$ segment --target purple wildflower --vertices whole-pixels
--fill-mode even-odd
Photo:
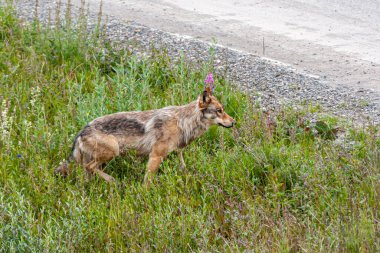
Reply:
[[[214,84],[213,74],[211,73],[209,73],[204,81],[205,83],[205,90],[207,86],[211,89],[211,95],[213,92],[215,87]]]
[[[213,74],[211,73],[209,73],[204,81],[206,85],[207,84],[214,84]]]
[[[17,158],[21,158],[22,156],[23,155],[19,154],[18,153]]]

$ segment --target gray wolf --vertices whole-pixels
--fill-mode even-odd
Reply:
[[[81,130],[75,139],[70,157],[54,171],[65,176],[68,171],[68,166],[67,162],[74,161],[82,166],[90,174],[96,174],[110,182],[115,179],[101,170],[102,165],[108,162],[117,156],[122,155],[129,149],[134,149],[140,154],[149,156],[146,173],[143,182],[149,186],[163,159],[171,152],[177,150],[182,168],[186,167],[181,150],[188,145],[196,138],[202,135],[211,125],[219,125],[227,128],[231,127],[237,122],[225,112],[223,106],[213,95],[213,86],[207,86],[196,100],[186,105],[180,106],[171,106],[160,109],[145,111],[120,112],[96,118]]]

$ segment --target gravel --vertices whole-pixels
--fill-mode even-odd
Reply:
[[[372,90],[364,89],[357,89],[346,86],[334,86],[324,81],[322,77],[298,72],[288,65],[275,61],[219,45],[207,43],[190,37],[182,36],[143,26],[135,22],[127,22],[108,16],[104,20],[106,32],[109,39],[122,42],[118,44],[132,48],[136,54],[143,55],[150,51],[152,45],[157,48],[165,48],[171,58],[177,58],[183,55],[190,61],[202,63],[210,59],[210,47],[214,48],[214,61],[216,72],[226,78],[243,91],[248,93],[256,103],[260,105],[264,110],[275,110],[285,105],[296,107],[303,104],[321,105],[325,110],[338,116],[351,120],[363,122],[380,123],[380,94]],[[40,0],[37,10],[38,18],[45,23],[49,15],[54,20],[52,16],[58,4],[54,1]],[[35,16],[35,1],[19,1],[17,5],[18,16],[31,21]],[[88,17],[89,28],[94,28],[98,18],[98,13],[89,12]],[[74,20],[78,17],[80,10],[73,7],[71,11]],[[61,14],[63,17],[66,6],[61,6]]]

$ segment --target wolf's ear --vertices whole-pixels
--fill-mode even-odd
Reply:
[[[201,94],[199,102],[199,107],[202,109],[206,109],[210,103],[211,101],[211,100],[210,96],[212,95],[212,91],[211,91],[210,87],[206,87],[202,94]]]

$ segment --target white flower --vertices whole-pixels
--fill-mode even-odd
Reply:
[[[39,87],[40,86],[35,86],[37,87],[33,87],[31,91],[31,97],[32,97],[30,101],[31,107],[34,108],[35,104],[37,101],[40,95],[41,91]]]
[[[1,135],[0,138],[9,148],[10,142],[11,144],[10,135],[10,129],[13,123],[13,118],[12,116],[8,117],[9,108],[8,108],[7,104],[8,104],[6,100],[4,99],[2,102],[1,108],[0,121],[0,131]]]

